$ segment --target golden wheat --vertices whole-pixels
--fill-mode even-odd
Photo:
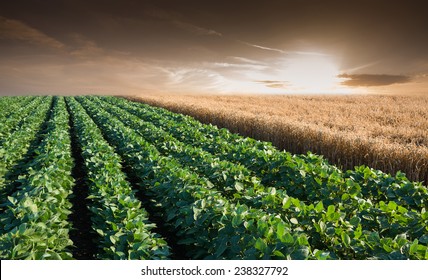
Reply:
[[[322,155],[330,161],[344,168],[349,169],[362,164],[394,174],[399,170],[403,171],[411,180],[428,182],[428,96],[295,96],[291,95],[281,96],[248,96],[238,95],[234,96],[158,95],[145,95],[136,98],[149,104],[166,108],[173,111],[190,115],[203,122],[215,124],[246,136],[271,142],[279,148],[295,153],[304,153],[311,151]]]

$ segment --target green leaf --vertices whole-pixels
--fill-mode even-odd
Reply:
[[[385,251],[389,253],[393,251],[393,248],[390,247],[389,244],[383,244],[382,246]]]
[[[307,237],[304,235],[300,235],[297,239],[299,245],[309,245],[309,243]]]
[[[329,205],[327,211],[327,215],[331,215],[332,214],[335,212],[335,206],[333,205]]]
[[[303,246],[293,252],[291,255],[291,258],[297,260],[303,260],[307,258],[309,254],[309,248],[305,246]]]
[[[376,244],[380,242],[380,238],[379,233],[375,232],[372,232],[367,238],[368,241],[372,243]]]
[[[342,241],[345,246],[345,247],[349,247],[350,245],[351,240],[349,236],[346,232],[343,231],[341,234]]]
[[[328,252],[320,251],[316,249],[314,250],[315,256],[318,260],[325,260],[329,257],[330,253]]]
[[[332,236],[335,234],[335,228],[333,227],[330,227],[326,228],[326,233],[327,235]]]
[[[17,203],[17,199],[14,197],[8,196],[7,199],[14,205],[18,204]]]
[[[117,231],[118,229],[118,227],[116,223],[112,222],[111,225],[114,231]]]
[[[248,220],[250,221],[245,221],[244,223],[244,227],[247,229],[251,228],[253,226],[254,222],[254,220]]]
[[[298,224],[298,220],[295,218],[291,218],[290,221],[291,223],[297,225]]]
[[[323,202],[321,200],[320,203],[319,201],[315,207],[316,212],[320,213],[320,212],[324,210]]]
[[[281,258],[285,258],[285,255],[281,252],[277,250],[276,249],[273,253],[273,255]]]
[[[121,251],[118,251],[114,254],[119,258],[117,259],[125,260],[126,258],[126,257],[125,253]]]
[[[321,220],[320,219],[319,223],[318,223],[322,234],[323,233],[326,231],[326,224]]]
[[[18,229],[18,233],[19,235],[23,235],[25,232],[27,228],[27,224],[26,223],[22,223],[24,224],[19,225]]]
[[[353,216],[350,220],[350,224],[354,226],[358,226],[359,223],[360,225],[361,219],[359,217],[355,216]]]
[[[406,256],[402,254],[402,253],[398,251],[395,251],[393,252],[388,255],[389,257],[389,259],[394,260],[406,260]]]
[[[362,233],[362,227],[360,223],[354,231],[354,239],[358,239],[357,240],[361,237]]]
[[[208,179],[206,182],[208,188],[214,188],[215,185],[210,181]]]
[[[398,211],[403,214],[404,214],[408,212],[408,208],[407,210],[406,208],[402,206],[398,206]]]
[[[237,227],[242,223],[242,217],[239,215],[235,215],[232,219],[232,226],[236,228]]]
[[[277,238],[282,241],[283,235],[284,237],[285,229],[285,225],[282,223],[278,223],[277,226]]]
[[[259,250],[259,251],[264,252],[267,247],[266,243],[265,242],[265,241],[260,238],[258,238],[255,243],[254,247]]]
[[[298,208],[302,205],[299,204],[302,202],[300,200],[295,198],[291,198],[291,200],[294,206]]]
[[[239,192],[243,190],[244,189],[244,185],[240,182],[235,182],[235,186],[234,184],[235,189]]]
[[[289,209],[292,203],[291,199],[290,197],[286,197],[285,199],[284,197],[283,204],[282,208],[285,209],[283,210]]]
[[[419,239],[419,242],[424,244],[428,244],[428,234],[424,234],[426,235],[422,235]]]
[[[27,197],[24,202],[23,205],[25,207],[29,208],[33,213],[36,212],[37,212],[38,208],[36,204],[35,204],[31,198]]]
[[[48,259],[56,260],[60,260],[62,259],[60,255],[58,253],[54,252],[50,252],[50,258]]]
[[[217,249],[215,253],[215,256],[218,258],[224,253],[227,248],[226,244],[222,242],[221,243],[218,247],[217,245]]]
[[[199,215],[200,215],[202,211],[203,210],[195,207],[193,207],[194,216],[193,214],[194,221],[195,220],[197,220]]]
[[[201,201],[201,207],[203,210],[206,206],[206,201],[207,200],[203,199]]]
[[[417,252],[418,246],[418,241],[416,238],[410,247],[410,254],[413,254]]]
[[[342,195],[341,200],[343,201],[347,201],[350,197],[350,195],[346,193]]]
[[[294,244],[294,239],[292,235],[288,232],[286,232],[282,237],[281,241],[287,244]]]
[[[264,235],[268,230],[269,226],[268,225],[265,221],[261,220],[257,221],[257,229],[260,233]]]
[[[397,205],[394,201],[390,201],[388,204],[388,208],[391,210],[396,210],[397,209]]]

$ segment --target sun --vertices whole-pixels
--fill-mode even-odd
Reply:
[[[326,55],[316,54],[310,54],[306,55],[299,55],[287,59],[284,66],[284,69],[282,74],[284,79],[287,83],[289,89],[295,92],[315,93],[334,92],[340,87],[341,79],[337,77],[340,73],[339,68],[332,58]]]
[[[221,74],[226,82],[219,83],[219,87],[222,92],[234,93],[238,92],[270,94],[348,94],[357,93],[356,89],[350,87],[345,84],[346,78],[342,74],[340,64],[336,61],[340,60],[336,56],[315,52],[291,51],[269,59],[259,61],[253,60],[245,61],[247,64],[241,66],[238,73],[236,70],[222,69]],[[221,67],[237,67],[234,65],[230,65],[226,64]],[[233,72],[234,76],[228,76]]]

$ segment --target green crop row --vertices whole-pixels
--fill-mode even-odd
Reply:
[[[8,97],[1,97],[0,100],[0,119],[2,123],[6,117],[8,117],[17,110],[29,103],[29,102],[35,98],[34,96],[13,96]]]
[[[71,192],[74,180],[71,174],[73,163],[71,155],[70,139],[68,122],[69,118],[63,98],[54,98],[53,111],[47,125],[44,138],[36,152],[37,156],[31,161],[27,172],[20,177],[19,181],[20,185],[17,189],[8,199],[7,210],[0,215],[0,220],[3,233],[0,237],[0,259],[71,259],[69,247],[73,244],[68,235],[71,226],[67,219],[70,213],[71,203],[67,200]]]
[[[141,181],[142,187],[147,189],[147,193],[153,197],[164,211],[164,217],[169,223],[173,231],[177,231],[178,238],[182,243],[192,245],[193,258],[201,257],[208,258],[251,258],[327,258],[329,253],[310,249],[307,235],[293,226],[293,222],[285,221],[278,215],[269,214],[260,209],[251,208],[241,203],[234,204],[220,194],[208,180],[180,166],[173,158],[161,156],[155,147],[146,142],[143,138],[119,121],[100,109],[98,105],[91,104],[88,99],[79,99],[98,125],[104,130],[106,135],[112,143],[116,145],[127,163],[134,170],[134,174]]]
[[[108,259],[164,259],[169,257],[169,248],[164,240],[151,231],[155,225],[149,222],[147,212],[141,207],[141,203],[135,196],[133,191],[121,169],[121,159],[104,139],[101,132],[84,110],[73,98],[66,98],[71,112],[74,125],[78,132],[77,136],[85,166],[91,202],[90,209],[92,217],[93,228],[99,236],[97,244],[101,251],[97,258]]]
[[[15,172],[24,166],[15,166],[29,151],[32,142],[36,137],[44,122],[52,102],[52,97],[38,97],[42,100],[40,106],[28,116],[18,129],[6,136],[0,148],[0,199],[1,203],[5,202],[5,198],[10,193],[10,181],[8,177],[10,173]]]
[[[35,98],[30,102],[26,104],[21,104],[26,102],[21,102],[16,105],[21,105],[10,113],[4,121],[0,123],[0,146],[7,136],[11,134],[14,130],[19,129],[20,124],[25,122],[26,118],[28,118],[35,109],[39,106],[43,99],[39,98]],[[13,105],[10,107],[14,107]]]
[[[168,133],[149,122],[144,121],[136,116],[125,110],[95,98],[87,99],[96,102],[98,106],[120,120],[127,126],[138,132],[145,140],[151,144],[164,156],[169,156],[174,158],[182,165],[187,167],[194,172],[205,177],[219,189],[228,199],[239,198],[242,203],[245,198],[249,198],[246,203],[259,204],[257,198],[261,199],[264,194],[265,187],[261,185],[258,178],[252,175],[248,169],[241,165],[235,164],[228,161],[224,161],[201,149],[182,143]],[[260,189],[261,194],[256,193]],[[252,190],[249,194],[248,190]]]

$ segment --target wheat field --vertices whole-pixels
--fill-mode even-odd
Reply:
[[[131,98],[139,100],[151,105],[163,107],[173,111],[190,115],[203,122],[227,128],[234,132],[261,140],[270,141],[279,148],[295,153],[305,153],[309,151],[322,155],[332,163],[346,169],[352,169],[357,165],[365,165],[394,174],[399,170],[405,173],[411,180],[428,182],[428,96],[349,95],[341,96],[320,95],[316,96],[283,95],[279,96],[244,95],[145,95]]]

